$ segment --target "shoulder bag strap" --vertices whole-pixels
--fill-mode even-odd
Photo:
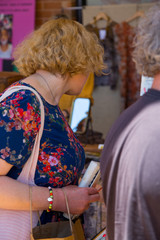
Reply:
[[[27,184],[36,185],[34,184],[34,180],[35,168],[36,168],[39,151],[39,147],[41,138],[43,132],[45,115],[44,110],[44,106],[41,98],[37,91],[32,88],[33,87],[23,86],[14,86],[7,89],[0,98],[0,102],[13,93],[20,90],[25,90],[27,89],[31,91],[35,94],[38,99],[40,103],[41,120],[41,124],[40,129],[36,137],[34,145],[31,156],[30,157],[24,166],[20,175],[17,180],[18,180]]]

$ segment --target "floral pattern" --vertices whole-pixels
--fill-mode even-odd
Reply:
[[[78,179],[84,166],[85,157],[83,148],[71,129],[58,106],[51,106],[41,95],[45,110],[45,120],[43,134],[41,139],[39,155],[35,175],[35,183],[40,186],[62,187],[71,184],[78,184]],[[24,165],[31,153],[36,135],[40,127],[40,117],[39,102],[35,95],[29,90],[19,90],[8,97],[0,103],[0,137],[0,157],[9,163],[14,165],[8,174],[12,178],[16,179],[20,173]],[[14,84],[29,86],[29,85],[20,81]]]

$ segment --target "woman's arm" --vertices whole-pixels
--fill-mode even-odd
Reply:
[[[29,185],[25,184],[13,179],[5,176],[11,168],[13,166],[3,161],[5,160],[0,159],[0,208],[4,209],[17,210],[29,210]],[[71,214],[80,214],[84,212],[88,208],[90,203],[99,200],[99,194],[95,188],[80,188],[76,186],[68,186],[64,188],[67,195]],[[49,196],[49,192],[48,188],[33,186],[32,189],[32,200],[33,210],[43,210],[48,209],[49,203],[47,200]],[[59,188],[55,189],[54,187],[53,192],[53,210],[58,211],[67,212],[63,191]]]

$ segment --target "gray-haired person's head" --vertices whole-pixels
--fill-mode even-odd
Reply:
[[[156,4],[151,8],[149,10],[145,15],[140,21],[138,27],[137,34],[136,32],[135,45],[134,43],[135,49],[133,54],[133,58],[136,64],[136,67],[139,73],[144,75],[147,76],[153,77],[158,73],[160,72],[160,4]]]

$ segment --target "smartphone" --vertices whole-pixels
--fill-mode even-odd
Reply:
[[[95,187],[98,182],[100,179],[100,163],[95,161],[91,161],[85,173],[80,182],[79,187]],[[72,220],[78,217],[78,215],[71,215],[71,218]],[[68,219],[68,214],[66,213],[64,213],[63,216]]]
[[[100,163],[92,160],[89,165],[85,172],[85,173],[80,182],[79,187],[95,187],[98,182],[100,179]]]

